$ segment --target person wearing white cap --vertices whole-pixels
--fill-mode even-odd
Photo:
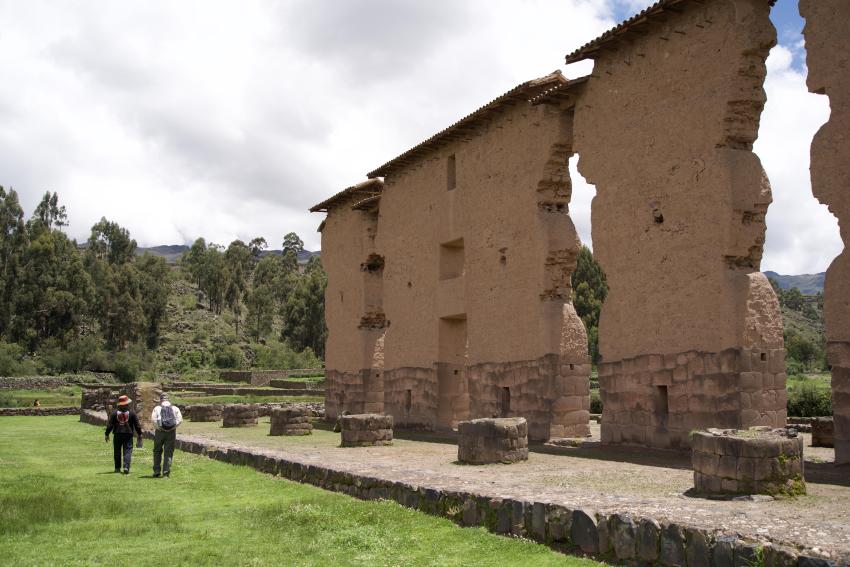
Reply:
[[[182,421],[182,415],[179,408],[170,403],[168,394],[162,393],[160,397],[160,404],[153,409],[151,420],[155,426],[154,441],[153,477],[157,478],[161,476],[170,477],[172,461],[176,438],[176,430]]]

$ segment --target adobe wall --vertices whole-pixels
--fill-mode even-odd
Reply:
[[[375,237],[377,229],[377,213],[351,209],[358,199],[354,196],[329,210],[322,235],[322,260],[329,277],[325,295],[325,308],[328,331],[326,354],[325,402],[328,419],[334,419],[344,411],[354,413],[383,412],[383,389],[381,371],[382,364],[380,349],[381,338],[389,323],[383,313],[380,302],[380,289],[374,289],[374,280],[382,276],[365,265],[370,257],[375,255]]]
[[[746,428],[754,425],[785,426],[785,383],[782,323],[778,303],[766,278],[759,273],[765,231],[764,216],[772,199],[769,183],[753,148],[764,103],[765,60],[776,39],[767,0],[708,0],[666,14],[612,49],[600,50],[584,95],[575,109],[575,147],[580,156],[579,170],[598,190],[592,206],[593,250],[606,274],[610,290],[601,314],[599,338],[602,361],[599,370],[603,402],[602,441],[665,447],[687,447],[690,430],[707,427]]]
[[[381,199],[377,247],[386,258],[383,282],[383,307],[392,323],[385,336],[384,406],[400,426],[449,427],[464,419],[505,415],[528,417],[532,439],[583,435],[587,433],[590,370],[585,331],[570,302],[570,277],[580,245],[567,211],[571,188],[567,166],[572,140],[571,114],[553,105],[532,106],[521,100],[504,109],[500,117],[479,124],[476,131],[440,148],[416,166],[394,171],[385,178],[386,188]],[[454,155],[456,188],[449,191],[449,158]]]
[[[811,172],[813,193],[838,219],[845,250],[833,262],[827,271],[824,294],[824,312],[828,345],[828,359],[832,367],[832,377],[835,448],[837,465],[850,463],[850,253],[846,250],[850,239],[850,35],[847,30],[847,23],[850,19],[850,4],[845,0],[799,0],[799,11],[806,21],[804,32],[806,42],[808,71],[808,87],[811,92],[828,96],[831,108],[830,120],[821,129],[814,139],[811,150]]]

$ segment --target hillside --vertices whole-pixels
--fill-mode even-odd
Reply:
[[[781,289],[787,290],[792,288],[796,288],[804,295],[815,295],[823,292],[825,276],[826,273],[797,275],[781,275],[772,271],[766,271],[764,274],[778,283]]]

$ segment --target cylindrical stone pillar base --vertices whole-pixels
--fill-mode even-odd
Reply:
[[[528,458],[528,425],[525,418],[492,418],[459,422],[458,427],[459,436],[458,455],[459,462],[469,464],[514,463]]]
[[[313,425],[310,422],[310,411],[305,408],[276,408],[271,410],[271,417],[270,436],[289,436],[308,435],[312,434]]]
[[[378,446],[385,445],[391,445],[393,440],[393,419],[392,415],[372,414],[353,415],[341,416],[340,420],[341,432],[341,446],[346,447]]]
[[[709,495],[751,495],[755,494],[795,496],[807,493],[804,479],[803,440],[794,430],[763,428],[758,427],[746,430],[727,430],[711,429],[694,433],[692,440],[692,455],[695,489],[698,494]]]
[[[258,410],[255,405],[247,404],[235,404],[224,406],[222,413],[223,423],[223,427],[247,427],[257,425],[258,414]]]
[[[216,422],[222,420],[223,405],[219,404],[205,404],[201,405],[192,405],[187,407],[188,416],[190,421],[195,422]]]

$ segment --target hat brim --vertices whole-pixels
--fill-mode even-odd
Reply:
[[[122,401],[118,401],[117,404],[119,406],[124,406],[129,405],[132,403],[132,399],[127,398],[129,399]]]

